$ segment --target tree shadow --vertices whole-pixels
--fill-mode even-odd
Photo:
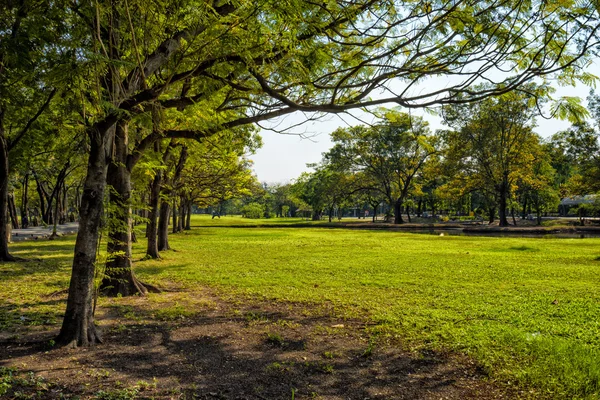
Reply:
[[[372,345],[359,327],[349,328],[358,321],[339,321],[326,316],[292,314],[267,308],[250,307],[235,315],[218,308],[167,322],[151,319],[131,323],[115,315],[111,324],[105,325],[104,344],[88,349],[55,349],[48,351],[48,343],[56,332],[46,333],[36,338],[37,342],[21,344],[10,348],[0,347],[0,365],[13,365],[20,360],[36,357],[38,361],[32,370],[78,386],[87,385],[94,389],[118,387],[117,383],[131,385],[141,382],[158,382],[154,391],[170,390],[188,398],[207,399],[295,399],[312,398],[337,399],[435,399],[496,398],[500,392],[482,379],[483,375],[473,364],[432,351],[413,353],[403,351],[394,346]],[[144,310],[134,306],[127,309],[130,314],[144,317]],[[331,326],[344,326],[333,333]],[[76,362],[82,369],[69,369]],[[272,339],[277,334],[281,341]]]

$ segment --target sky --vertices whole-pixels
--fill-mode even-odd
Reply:
[[[328,135],[339,127],[343,127],[362,124],[360,120],[348,115],[337,116],[330,115],[319,121],[310,121],[293,130],[294,134],[282,134],[262,129],[260,133],[263,139],[263,147],[250,157],[254,164],[253,168],[260,182],[275,183],[284,183],[291,182],[303,172],[312,170],[305,165],[309,163],[318,163],[322,158],[322,154],[328,151],[333,145]],[[567,129],[571,125],[570,122],[555,119],[549,120],[537,118],[536,132],[546,138],[559,131]],[[575,87],[559,87],[554,95],[556,99],[561,96],[577,96],[581,98],[584,105],[588,104],[585,100],[589,93],[589,88],[582,85]],[[419,115],[429,122],[432,133],[437,129],[445,128],[441,119],[419,110],[409,110],[414,115]],[[280,120],[271,122],[275,126],[279,127],[299,123],[306,118],[302,113],[295,113]],[[357,110],[353,111],[359,118],[371,121],[370,117]]]

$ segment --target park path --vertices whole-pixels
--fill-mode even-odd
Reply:
[[[23,229],[12,229],[11,241],[13,242],[27,240],[34,240],[47,239],[52,233],[53,228],[51,225],[46,227],[42,226],[34,227],[30,227]],[[70,222],[65,224],[57,226],[57,233],[60,235],[73,234],[78,231],[78,222]]]

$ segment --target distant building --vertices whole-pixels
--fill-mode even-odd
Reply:
[[[564,216],[568,215],[571,208],[575,208],[582,204],[593,204],[597,200],[598,196],[594,194],[590,195],[578,196],[567,198],[563,198],[560,203],[558,209],[560,216]]]

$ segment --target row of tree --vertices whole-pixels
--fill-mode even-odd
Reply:
[[[588,98],[590,112],[579,112],[580,117],[593,115],[596,127],[579,119],[567,130],[544,140],[535,131],[536,106],[527,91],[509,93],[475,103],[444,106],[441,111],[445,121],[452,129],[431,133],[424,119],[396,110],[380,111],[381,123],[368,126],[356,126],[337,130],[331,135],[334,145],[313,172],[303,174],[293,186],[295,196],[310,205],[315,220],[325,212],[331,219],[335,211],[357,205],[362,209],[369,208],[375,212],[384,203],[388,219],[401,224],[405,213],[409,221],[411,211],[419,216],[427,209],[433,214],[442,209],[465,215],[476,212],[487,214],[492,223],[498,214],[500,226],[509,226],[509,216],[536,214],[540,224],[542,214],[551,211],[556,212],[561,197],[593,194],[599,190],[600,152],[600,97],[592,93]]]
[[[315,116],[393,102],[404,107],[425,107],[442,104],[466,104],[521,88],[523,83],[538,77],[542,81],[533,94],[541,98],[547,94],[550,79],[590,81],[584,70],[598,43],[598,3],[594,0],[579,2],[463,1],[434,0],[430,2],[355,0],[341,2],[220,0],[98,1],[59,0],[50,2],[9,0],[0,7],[0,260],[14,260],[8,250],[6,230],[9,219],[9,183],[19,167],[23,179],[41,168],[24,166],[52,146],[45,141],[66,144],[69,150],[53,152],[56,163],[50,168],[64,177],[45,186],[44,210],[54,198],[53,220],[57,220],[61,206],[56,207],[75,173],[70,170],[81,161],[86,167],[75,187],[79,226],[65,316],[57,343],[83,347],[101,341],[92,316],[100,228],[108,212],[108,228],[110,260],[106,270],[111,283],[116,276],[120,286],[140,290],[131,272],[129,252],[131,245],[131,209],[135,207],[132,185],[138,185],[135,175],[150,170],[149,190],[135,187],[150,205],[148,234],[149,248],[162,230],[156,217],[174,204],[189,215],[189,198],[207,196],[192,189],[175,192],[185,172],[184,161],[192,156],[191,141],[238,154],[223,162],[227,170],[236,160],[243,171],[239,149],[252,142],[253,124],[299,111]],[[452,77],[441,88],[424,83],[429,77]],[[192,169],[189,179],[206,180],[203,169]],[[201,152],[213,171],[220,162],[210,161],[212,150]],[[485,87],[473,86],[483,78],[490,83]],[[170,199],[159,204],[161,191]]]

